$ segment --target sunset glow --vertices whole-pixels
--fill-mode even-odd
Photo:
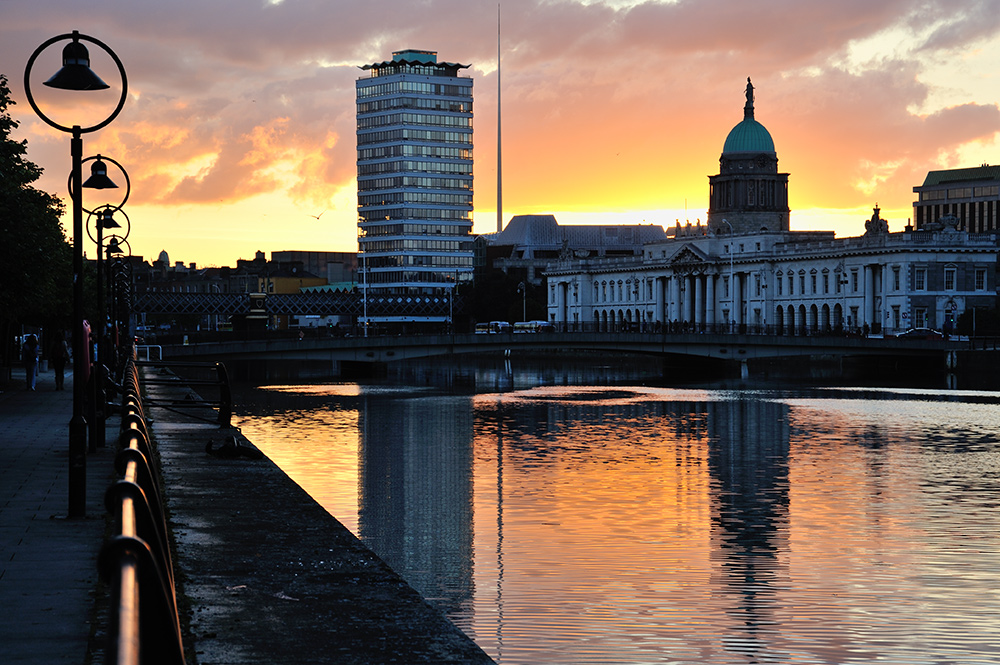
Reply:
[[[931,4],[902,0],[841,3],[570,0],[561,2],[521,0],[502,4],[503,216],[552,212],[562,224],[614,223],[671,225],[706,219],[709,175],[715,174],[726,133],[741,120],[747,76],[756,88],[756,117],[774,137],[781,172],[789,173],[792,230],[835,230],[839,236],[859,235],[877,202],[892,231],[900,231],[912,215],[913,190],[930,170],[996,163],[1000,125],[1000,31],[994,3],[968,0]],[[43,3],[14,0],[4,3],[0,25],[0,72],[6,75],[17,105],[10,110],[21,124],[13,138],[28,140],[28,157],[46,171],[38,186],[65,199],[70,160],[68,136],[47,126],[32,113],[20,81],[32,50],[52,36],[76,29],[113,47],[128,72],[129,99],[120,116],[105,129],[85,136],[84,156],[103,153],[126,165],[133,185],[126,212],[132,222],[131,251],[151,261],[164,249],[175,262],[230,266],[260,250],[356,251],[355,80],[366,74],[357,66],[389,58],[393,49],[435,49],[442,61],[461,62],[475,82],[475,232],[496,231],[497,137],[497,4],[492,2],[367,3],[348,0],[326,3],[240,1],[82,4],[63,0]],[[45,98],[65,118],[94,113],[103,98]],[[36,62],[33,90],[59,67],[60,45]],[[120,83],[109,60],[92,47],[92,66],[114,88]]]

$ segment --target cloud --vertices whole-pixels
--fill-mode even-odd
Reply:
[[[688,0],[621,3],[556,0],[516,0],[502,3],[504,198],[507,211],[653,208],[707,205],[707,176],[716,171],[725,134],[741,119],[746,76],[757,85],[757,117],[773,134],[795,206],[856,208],[875,196],[887,206],[905,207],[925,173],[973,142],[991,142],[1000,121],[996,105],[962,91],[982,89],[977,48],[997,42],[1000,1],[959,0],[945,4],[919,0],[846,0],[839,2]],[[495,199],[497,4],[478,0],[426,0],[420,3],[307,0],[249,3],[244,0],[106,1],[84,5],[66,0],[14,0],[5,4],[0,36],[0,62],[15,83],[30,52],[58,25],[73,25],[113,46],[127,67],[132,96],[114,125],[87,139],[87,152],[101,150],[130,165],[137,203],[217,206],[264,194],[279,194],[320,207],[352,186],[356,169],[354,80],[366,74],[357,65],[390,58],[393,49],[437,49],[440,59],[473,65],[465,74],[475,77],[476,206],[487,210]],[[63,189],[64,140],[25,124],[32,133],[32,151],[44,156],[53,190]],[[946,97],[927,71],[965,58],[969,71],[956,66]],[[32,116],[25,103],[14,108],[22,120]]]

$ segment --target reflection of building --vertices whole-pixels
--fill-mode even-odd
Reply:
[[[356,80],[359,254],[362,288],[377,293],[433,294],[453,290],[457,280],[470,279],[473,267],[472,228],[473,192],[473,80],[458,73],[469,65],[437,61],[436,51],[405,50],[393,53],[392,60],[362,66],[371,76]],[[431,321],[444,319],[404,315],[379,320]]]
[[[789,463],[790,435],[787,404],[762,400],[732,400],[708,404],[709,445],[708,466],[712,480],[712,556],[716,563],[713,574],[720,577],[719,588],[729,588],[735,604],[729,613],[746,630],[747,638],[741,649],[754,649],[756,632],[774,623],[775,598],[786,574],[780,554],[788,548],[789,532]]]
[[[450,398],[434,401],[365,397],[360,414],[358,536],[424,597],[437,599],[435,604],[448,614],[467,611],[473,595],[471,562],[473,554],[473,475],[472,410],[468,399]]]
[[[994,307],[996,292],[997,236],[958,232],[955,218],[943,218],[921,230],[891,233],[877,205],[862,237],[836,239],[833,232],[794,232],[788,230],[786,175],[777,173],[777,158],[769,132],[753,118],[752,89],[748,86],[744,120],[729,134],[720,161],[720,174],[711,178],[709,225],[705,235],[686,235],[646,244],[642,256],[600,260],[562,256],[545,268],[549,319],[557,324],[593,326],[600,329],[679,327],[694,329],[770,326],[778,332],[800,334],[847,328],[896,331],[914,327],[949,327],[964,310]]]

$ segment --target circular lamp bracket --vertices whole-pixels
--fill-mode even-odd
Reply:
[[[82,134],[96,131],[106,126],[116,118],[122,109],[126,100],[128,87],[126,71],[117,54],[101,41],[97,39],[81,33],[66,33],[49,39],[39,46],[31,55],[26,66],[24,76],[24,84],[26,96],[31,107],[40,118],[49,125],[61,131],[69,133],[78,132]],[[42,51],[57,42],[74,39],[89,42],[96,45],[108,54],[113,60],[118,68],[122,84],[121,96],[115,109],[106,119],[94,125],[86,127],[71,127],[60,124],[46,115],[38,106],[31,91],[30,82],[30,71],[35,61]]]
[[[124,235],[117,234],[105,236],[102,234],[105,247],[112,237],[117,238],[120,243],[124,241],[128,236],[130,232],[130,220],[127,214],[119,207],[108,204],[96,207],[93,211],[88,211],[88,215],[86,223],[86,229],[88,236],[93,242],[97,243],[97,240],[91,231],[91,226],[90,221],[93,216],[103,210],[107,209],[111,210],[112,214],[120,212],[125,218],[126,223],[124,226]]]
[[[82,211],[90,215],[105,207],[112,207],[118,210],[126,203],[130,195],[131,184],[128,173],[122,165],[116,160],[105,155],[93,155],[85,158],[81,160],[81,166],[89,161],[99,159],[106,162],[111,162],[120,170],[126,181],[124,198],[116,207],[109,204],[102,205],[90,210],[81,206]],[[72,201],[75,197],[73,185],[73,172],[71,171],[68,177],[68,190]]]

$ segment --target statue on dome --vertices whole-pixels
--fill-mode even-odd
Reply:
[[[747,79],[747,86],[745,91],[747,103],[747,105],[752,106],[754,102],[754,90],[750,76]]]

